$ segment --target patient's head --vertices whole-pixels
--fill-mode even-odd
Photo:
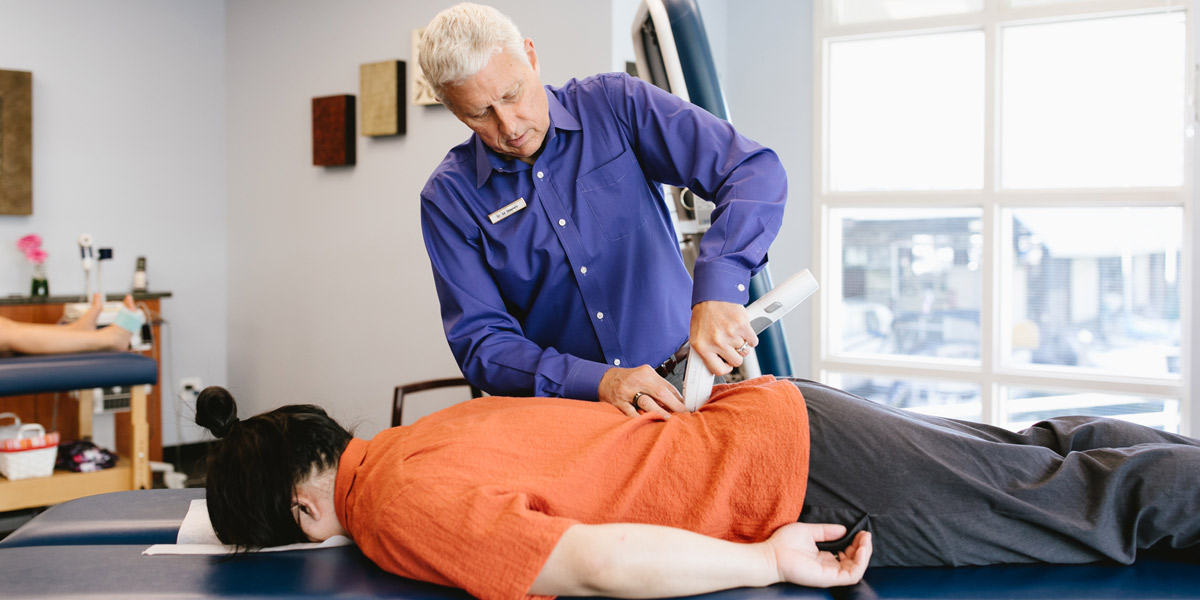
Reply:
[[[341,455],[352,436],[319,407],[311,405],[286,406],[243,420],[238,420],[236,402],[230,393],[222,387],[212,386],[201,391],[196,403],[196,423],[210,430],[219,440],[209,448],[206,491],[209,514],[215,533],[222,542],[242,548],[258,548],[310,541],[298,523],[294,503],[296,489],[314,473],[336,468]]]

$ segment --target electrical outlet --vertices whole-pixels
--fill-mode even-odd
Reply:
[[[195,398],[200,392],[202,388],[202,383],[200,378],[195,377],[180,379],[179,395],[185,397],[190,397]]]

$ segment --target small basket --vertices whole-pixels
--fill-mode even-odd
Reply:
[[[48,477],[53,474],[59,439],[57,431],[46,435],[43,427],[38,424],[22,425],[16,438],[0,440],[0,474],[10,480],[15,480]]]
[[[0,440],[17,438],[22,425],[21,419],[15,413],[9,412],[0,412],[0,421],[11,420],[11,422],[4,424],[0,424]]]

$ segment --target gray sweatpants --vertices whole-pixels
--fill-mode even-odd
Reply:
[[[808,488],[800,521],[840,523],[854,533],[865,528],[873,533],[873,566],[969,565],[1034,562],[1079,563],[1108,559],[1130,564],[1139,548],[1188,548],[1195,556],[1200,548],[1200,441],[1125,422],[1093,417],[1066,417],[1047,420],[1020,432],[974,423],[926,416],[884,406],[814,382],[793,380],[806,399],[810,425],[811,449]]]

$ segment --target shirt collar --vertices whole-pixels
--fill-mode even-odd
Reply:
[[[358,469],[366,456],[368,444],[364,439],[352,438],[343,452],[339,460],[339,464],[335,481],[335,493],[334,497],[335,511],[343,528],[348,530],[347,505],[348,496],[353,486]]]
[[[500,155],[487,146],[477,134],[472,134],[476,158],[477,188],[482,187],[487,181],[493,171],[511,172],[530,168],[518,159]],[[553,93],[546,87],[547,100],[550,124],[544,144],[548,146],[550,142],[556,135],[556,129],[572,131],[581,130],[581,126],[577,118],[567,110]]]

